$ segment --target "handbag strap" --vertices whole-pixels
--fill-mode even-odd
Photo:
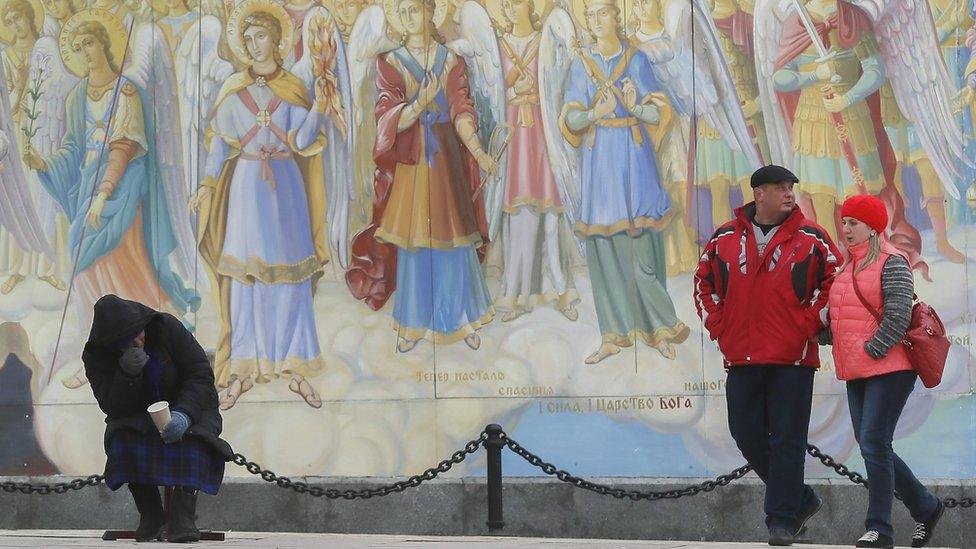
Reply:
[[[876,319],[880,324],[882,320],[882,317],[878,310],[869,304],[859,289],[856,276],[857,266],[857,262],[853,261],[851,266],[853,287],[856,295],[863,305]],[[913,291],[913,302],[918,302],[918,296]]]
[[[882,321],[882,317],[878,310],[869,304],[859,289],[856,276],[857,272],[857,262],[852,262],[852,271],[851,271],[853,286],[856,295],[863,305],[876,319],[879,323]]]

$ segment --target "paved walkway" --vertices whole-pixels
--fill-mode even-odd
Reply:
[[[225,542],[202,542],[189,546],[196,548],[237,548],[288,549],[312,548],[361,549],[418,549],[425,548],[448,549],[517,549],[537,548],[552,549],[581,549],[588,548],[605,549],[628,548],[685,549],[749,549],[768,548],[767,544],[745,543],[725,543],[668,541],[592,540],[494,537],[439,537],[382,535],[310,534],[231,532]],[[70,548],[139,547],[143,549],[159,545],[136,544],[130,541],[106,542],[100,540],[101,531],[52,530],[46,531],[10,531],[0,530],[0,548]],[[841,547],[817,545],[818,548]],[[812,545],[797,545],[797,547],[815,547]]]

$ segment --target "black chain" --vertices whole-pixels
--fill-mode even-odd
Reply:
[[[629,491],[592,482],[559,469],[527,450],[514,440],[502,434],[508,448],[534,466],[564,482],[572,484],[577,487],[595,492],[602,495],[609,495],[619,499],[629,499],[634,501],[643,500],[655,501],[665,499],[675,499],[687,496],[691,496],[704,492],[709,492],[720,486],[725,486],[747,474],[752,468],[748,465],[743,466],[728,473],[698,484],[679,489],[664,491],[653,491],[645,492],[634,490]]]
[[[838,475],[846,477],[853,483],[868,487],[868,482],[866,478],[856,471],[852,471],[842,463],[839,463],[831,456],[822,452],[817,446],[808,443],[807,451],[811,456],[820,460],[823,465],[834,470]],[[951,497],[947,497],[942,500],[945,507],[950,508],[960,507],[963,508],[971,508],[976,506],[976,499],[967,497],[958,499]],[[901,500],[901,496],[895,491],[895,497]]]
[[[369,488],[362,490],[347,490],[327,489],[315,486],[309,486],[306,482],[294,481],[287,477],[280,476],[269,470],[263,469],[258,464],[248,461],[242,454],[235,454],[233,462],[247,469],[251,474],[259,476],[265,481],[275,484],[279,487],[292,490],[300,494],[307,494],[314,497],[324,497],[328,499],[367,499],[377,496],[385,496],[419,486],[421,483],[432,480],[442,473],[449,471],[453,466],[462,462],[470,455],[478,451],[487,439],[487,432],[483,431],[479,437],[470,441],[460,450],[453,453],[451,457],[418,475],[413,476],[405,480],[374,488]]]
[[[84,488],[97,486],[104,482],[104,477],[101,475],[92,475],[85,478],[80,478],[72,480],[68,482],[52,484],[39,484],[8,482],[0,482],[0,490],[9,493],[19,492],[25,494],[33,494],[46,495],[53,494],[63,494],[72,490],[80,490]]]

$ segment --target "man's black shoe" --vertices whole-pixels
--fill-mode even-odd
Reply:
[[[912,539],[911,547],[916,548],[923,547],[927,545],[933,536],[935,529],[944,511],[945,507],[942,501],[940,500],[937,508],[929,519],[924,522],[916,522],[915,530]]]
[[[807,521],[819,512],[823,506],[823,500],[818,496],[815,493],[812,501],[799,511],[797,518],[796,527],[794,531],[794,537],[801,535],[804,532]]]
[[[791,546],[794,541],[794,536],[790,529],[783,527],[774,527],[769,530],[769,539],[768,544],[771,546]]]
[[[874,530],[871,530],[867,532],[857,541],[855,546],[859,548],[881,548],[892,549],[894,546],[893,539],[886,535],[880,533]]]

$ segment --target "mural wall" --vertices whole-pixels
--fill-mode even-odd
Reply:
[[[0,474],[89,474],[103,469],[102,420],[79,361],[97,297],[111,292],[178,316],[213,355],[228,441],[251,459],[288,475],[403,475],[422,471],[494,422],[546,459],[584,475],[683,477],[723,473],[743,462],[727,432],[722,357],[702,329],[692,301],[693,274],[703,242],[750,197],[749,174],[765,162],[784,164],[800,175],[800,206],[836,237],[836,205],[851,193],[883,193],[896,199],[894,242],[919,258],[916,292],[938,309],[954,342],[942,385],[913,394],[897,432],[899,451],[924,477],[976,477],[976,375],[973,290],[976,69],[973,0],[930,0],[927,5],[885,0],[146,0],[0,0],[1,109],[0,286]],[[844,392],[825,347],[810,429],[812,443],[858,466]],[[513,458],[505,467],[512,474],[536,474]],[[477,459],[453,474],[479,474],[485,465]]]

